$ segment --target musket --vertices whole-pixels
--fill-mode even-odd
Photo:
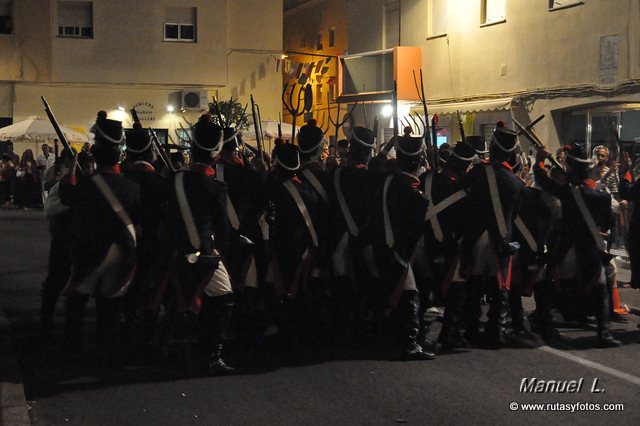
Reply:
[[[72,150],[70,145],[65,136],[61,130],[49,105],[44,96],[41,96],[41,100],[43,101],[46,113],[60,141],[63,146],[63,148],[69,151],[74,158],[77,154]],[[76,166],[79,171],[83,173],[82,167],[78,163]]]
[[[254,127],[256,138],[256,144],[260,154],[261,161],[264,162],[264,158],[262,142],[260,130],[260,126],[258,123],[258,115],[256,111],[256,105],[252,93],[250,96],[250,100],[252,107],[252,115]]]
[[[459,128],[461,139],[463,142],[466,140],[465,132],[461,116],[460,111],[457,111],[457,116]]]
[[[439,166],[439,152],[437,144],[437,134],[438,114],[433,114],[431,121],[431,135],[433,143],[432,150],[434,157],[433,156],[434,166],[435,171]]]
[[[394,122],[393,129],[393,133],[394,137],[397,137],[399,133],[398,124],[399,124],[398,115],[398,110],[397,87],[397,80],[394,80],[394,85],[392,97],[393,118]]]
[[[546,115],[542,114],[534,120],[529,123],[525,128],[528,130],[530,130],[539,122],[546,117],[544,116]],[[518,134],[518,136],[523,134],[524,133],[523,131],[519,131]]]
[[[277,126],[278,136],[281,140],[282,138],[282,120],[281,113],[278,113],[278,124]]]
[[[217,99],[214,95],[212,99],[213,100],[214,110],[218,118],[219,123],[218,124],[222,127],[226,127],[223,120],[222,116]]]
[[[434,141],[431,140],[431,135],[429,131],[429,118],[428,110],[424,88],[424,83],[422,69],[419,70],[420,80],[420,86],[418,86],[418,81],[416,75],[415,70],[412,71],[414,80],[414,84],[416,88],[417,93],[422,104],[425,120],[424,138],[425,144],[429,149],[433,145]]]
[[[520,123],[513,117],[512,120],[521,133],[535,146],[538,148],[542,148],[544,145],[537,135],[531,130],[524,126]],[[547,157],[558,169],[564,173],[566,173],[563,167],[551,153],[548,153]]]
[[[177,172],[166,152],[161,145],[156,133],[150,126],[149,131],[151,135],[151,140],[161,159],[166,167],[174,174]]]

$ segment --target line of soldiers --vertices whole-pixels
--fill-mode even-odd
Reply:
[[[150,350],[159,351],[177,320],[197,330],[206,353],[209,374],[225,374],[235,370],[224,360],[225,337],[235,333],[241,350],[250,354],[266,336],[275,333],[283,348],[319,343],[346,347],[384,331],[393,336],[404,359],[429,360],[436,356],[423,348],[426,310],[435,298],[444,300],[445,310],[438,345],[448,349],[473,345],[504,347],[508,317],[516,334],[525,330],[521,297],[534,292],[536,301],[535,326],[543,336],[553,337],[551,311],[556,292],[567,297],[580,312],[598,316],[598,346],[620,346],[609,330],[609,299],[605,276],[607,258],[602,234],[613,225],[609,195],[594,190],[588,176],[590,160],[580,145],[566,146],[566,171],[549,174],[543,162],[549,153],[540,148],[534,169],[536,185],[527,187],[516,173],[522,165],[517,134],[499,123],[488,147],[481,137],[471,137],[452,148],[437,170],[426,171],[426,151],[423,138],[404,135],[393,140],[396,156],[388,159],[384,151],[372,160],[377,136],[368,128],[356,127],[350,132],[348,152],[340,165],[328,172],[325,167],[326,143],[322,130],[310,123],[300,128],[296,144],[280,143],[272,154],[272,167],[251,164],[244,154],[248,149],[235,127],[221,128],[206,114],[194,125],[189,169],[175,172],[159,167],[150,134],[138,125],[125,133],[120,122],[98,116],[93,159],[72,157],[68,172],[51,192],[52,244],[49,275],[43,286],[42,322],[49,329],[59,293],[65,294],[65,313],[70,330],[80,329],[89,297],[96,297],[98,334],[107,363],[119,364],[123,342],[141,342]],[[554,202],[550,194],[559,199],[562,212],[559,226],[550,227]],[[482,299],[489,301],[488,322],[481,327]],[[622,183],[621,190],[637,198],[637,185]],[[121,150],[126,142],[126,160],[120,168]],[[98,166],[93,174],[88,171],[91,160]],[[78,160],[86,173],[78,173]]]

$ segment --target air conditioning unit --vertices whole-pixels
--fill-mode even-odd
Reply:
[[[208,108],[208,95],[207,91],[203,90],[194,89],[182,90],[182,108],[186,110],[202,110]]]

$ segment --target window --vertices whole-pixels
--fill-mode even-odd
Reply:
[[[316,91],[315,98],[316,104],[322,104],[323,100],[322,99],[323,92],[323,88],[322,84],[317,84],[316,87]]]
[[[93,13],[92,6],[92,2],[88,1],[58,1],[58,37],[88,38],[93,38],[93,21],[92,17]]]
[[[447,0],[429,0],[428,17],[428,37],[436,37],[446,35],[445,25],[447,12]]]
[[[506,0],[482,0],[481,7],[481,25],[489,25],[506,21]]]
[[[169,8],[165,10],[164,29],[164,41],[195,42],[197,41],[196,31],[197,15],[197,9],[189,7],[190,8]]]
[[[323,50],[323,37],[322,32],[320,32],[317,34],[316,45],[316,50],[320,51]]]
[[[395,2],[384,5],[384,48],[391,48],[400,44],[400,1],[395,1]]]
[[[548,9],[551,10],[555,10],[562,9],[579,5],[584,4],[584,1],[580,0],[548,0]]]
[[[335,45],[335,27],[333,27],[330,29],[329,36],[329,45],[330,47],[334,47]]]
[[[12,20],[12,0],[0,0],[0,34],[12,34],[13,27]]]

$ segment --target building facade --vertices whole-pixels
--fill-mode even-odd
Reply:
[[[280,108],[280,75],[276,69],[276,60],[282,52],[282,0],[265,0],[258,2],[246,0],[141,0],[133,2],[124,0],[0,0],[0,116],[4,125],[35,115],[45,116],[40,96],[46,97],[61,125],[84,131],[90,128],[98,110],[106,110],[110,118],[122,121],[125,127],[132,126],[129,108],[136,107],[144,125],[157,129],[159,135],[178,142],[177,130],[198,118],[214,95],[221,99],[233,98],[247,104],[251,93],[260,104],[263,118],[277,118]]]
[[[524,125],[544,114],[545,118],[534,127],[536,134],[552,147],[575,140],[585,140],[593,146],[611,139],[616,131],[622,141],[634,142],[640,135],[640,105],[637,101],[640,90],[640,0],[553,0],[543,1],[485,0],[345,0],[348,12],[348,55],[374,54],[395,45],[419,47],[422,51],[422,67],[429,113],[439,115],[441,141],[454,142],[461,137],[456,116],[460,111],[466,134],[490,134],[499,119],[512,126],[514,117]],[[401,114],[421,113],[422,108],[415,100],[399,99]]]
[[[343,0],[284,0],[284,50],[286,56],[282,64],[283,78],[283,87],[287,84],[286,104],[293,87],[294,93],[294,108],[297,102],[295,97],[302,86],[310,85],[310,89],[313,94],[313,104],[308,112],[301,112],[295,122],[298,128],[312,117],[318,121],[318,125],[327,131],[327,139],[343,138],[344,134],[342,130],[337,131],[332,122],[341,122],[346,108],[341,109],[341,117],[338,117],[337,99],[338,95],[338,58],[346,52],[348,34],[347,3]],[[289,124],[293,123],[293,116],[283,104],[283,121]]]

